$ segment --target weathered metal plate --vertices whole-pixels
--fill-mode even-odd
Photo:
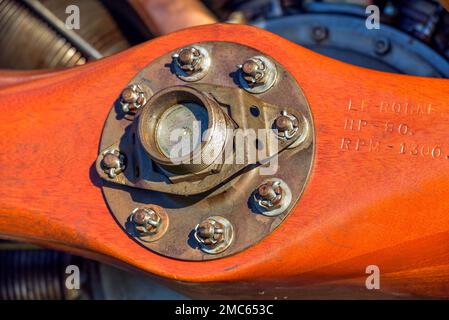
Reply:
[[[297,203],[304,189],[312,167],[315,143],[313,121],[309,106],[300,87],[292,76],[279,64],[270,57],[275,63],[278,73],[277,80],[271,89],[256,96],[268,103],[288,107],[303,114],[310,125],[311,144],[306,149],[296,148],[284,150],[278,157],[278,170],[270,176],[260,174],[260,167],[245,171],[226,184],[226,191],[220,192],[224,188],[208,193],[186,197],[122,186],[104,181],[103,190],[106,201],[113,215],[125,232],[128,218],[133,209],[144,206],[161,206],[169,217],[169,226],[163,237],[156,241],[146,242],[134,237],[141,245],[159,254],[176,259],[197,261],[221,258],[237,253],[256,244],[278,227]],[[211,58],[211,65],[208,74],[196,83],[203,83],[238,88],[237,70],[236,66],[252,56],[263,55],[262,52],[249,47],[227,42],[203,42],[198,44],[207,49]],[[252,209],[249,200],[254,191],[262,182],[270,177],[282,179],[290,187],[292,194],[292,201],[288,209],[282,214],[275,217],[265,216]],[[213,255],[202,252],[193,235],[193,231],[196,225],[210,216],[223,216],[231,222],[235,231],[233,243],[227,250],[219,254]],[[142,82],[155,92],[171,86],[188,84],[177,77],[171,70],[172,55],[180,49],[167,53],[150,64],[137,74],[130,84]],[[99,150],[103,150],[121,139],[127,129],[132,124],[133,116],[123,116],[117,100],[109,115],[104,128]]]

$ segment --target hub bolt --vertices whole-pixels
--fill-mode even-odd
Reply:
[[[283,199],[283,191],[280,185],[280,181],[276,180],[272,181],[269,181],[259,186],[257,190],[258,200],[258,204],[263,207],[267,209],[274,209],[280,206]]]
[[[207,253],[212,254],[216,254],[222,252],[228,248],[232,242],[233,238],[233,228],[230,222],[226,219],[222,217],[218,216],[214,216],[206,219],[196,226],[194,236],[197,241],[201,246],[201,250]]]
[[[317,26],[312,29],[312,36],[315,41],[319,42],[323,41],[327,39],[329,35],[329,29],[323,26]]]
[[[253,202],[257,211],[262,214],[268,216],[276,216],[286,211],[290,204],[292,199],[291,191],[287,184],[283,180],[275,178],[273,178],[263,182],[255,191],[253,194]]]
[[[186,81],[196,81],[200,79],[205,76],[209,68],[210,64],[210,59],[208,53],[204,48],[197,46],[190,46],[182,49],[177,53],[172,56],[174,63],[175,71],[178,77]]]
[[[267,67],[261,59],[257,58],[251,58],[242,63],[244,64],[237,67],[241,68],[242,72],[243,79],[248,83],[248,86],[252,87],[264,84],[266,81],[268,73]]]
[[[136,230],[140,236],[152,235],[157,233],[161,224],[161,217],[153,209],[147,208],[137,208],[132,211],[131,215],[131,219],[135,226]]]
[[[103,155],[102,163],[105,173],[108,174],[109,178],[113,179],[114,178],[125,170],[126,165],[125,164],[125,156],[118,151],[117,149],[112,149],[114,150],[107,150]]]
[[[180,51],[179,54],[175,54],[173,57],[175,58],[178,65],[181,69],[188,73],[192,73],[196,70],[198,70],[201,64],[201,58],[202,58],[201,54],[199,50],[193,47],[188,47],[190,48],[185,48]]]
[[[147,95],[144,89],[139,85],[134,84],[127,87],[122,91],[121,96],[120,103],[122,111],[126,113],[133,112],[142,107],[147,101]]]
[[[391,43],[388,38],[381,37],[377,39],[376,39],[374,43],[374,50],[376,54],[381,55],[385,55],[390,51],[391,47]]]
[[[247,91],[253,93],[261,93],[266,91],[271,88],[275,81],[277,75],[276,68],[272,62],[269,59],[262,56],[256,56],[248,59],[242,64],[236,66],[239,70],[239,77],[240,85]]]
[[[291,139],[298,133],[299,129],[299,122],[297,118],[286,111],[282,111],[280,116],[277,117],[274,124],[274,128],[278,130],[278,137],[282,139],[289,140]]]

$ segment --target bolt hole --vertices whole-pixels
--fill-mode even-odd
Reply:
[[[135,166],[135,176],[137,179],[140,175],[140,170],[139,166]]]
[[[258,107],[254,105],[250,107],[250,112],[252,116],[257,117],[260,115],[260,111]]]

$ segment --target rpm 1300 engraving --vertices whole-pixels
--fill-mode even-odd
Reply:
[[[124,230],[144,247],[168,257],[185,260],[206,260],[229,256],[256,244],[275,229],[290,213],[302,194],[312,166],[314,149],[314,128],[309,107],[301,89],[288,71],[270,57],[252,48],[228,42],[205,42],[174,50],[154,61],[135,76],[118,99],[121,108],[113,108],[106,122],[96,163],[97,172],[103,180],[104,195],[112,213]]]

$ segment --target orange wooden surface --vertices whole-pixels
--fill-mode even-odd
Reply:
[[[28,81],[36,80],[53,74],[53,72],[49,70],[38,70],[20,71],[4,70],[0,69],[0,88],[21,83]]]
[[[0,150],[1,183],[0,194],[0,237],[43,244],[115,264],[126,265],[172,279],[191,282],[221,282],[270,283],[280,287],[319,288],[329,284],[342,287],[349,286],[364,290],[366,265],[378,265],[381,272],[381,291],[404,295],[449,297],[449,81],[388,74],[351,66],[319,55],[265,31],[248,26],[212,25],[177,32],[144,44],[112,57],[20,85],[10,86],[0,90],[0,109],[3,116]],[[304,194],[294,211],[284,223],[262,242],[234,256],[208,262],[187,262],[174,260],[154,254],[138,245],[121,230],[106,207],[93,165],[97,155],[101,130],[112,104],[128,81],[143,67],[169,50],[196,42],[213,40],[237,42],[254,47],[271,56],[292,73],[302,87],[311,106],[316,128],[316,156],[312,175]]]

